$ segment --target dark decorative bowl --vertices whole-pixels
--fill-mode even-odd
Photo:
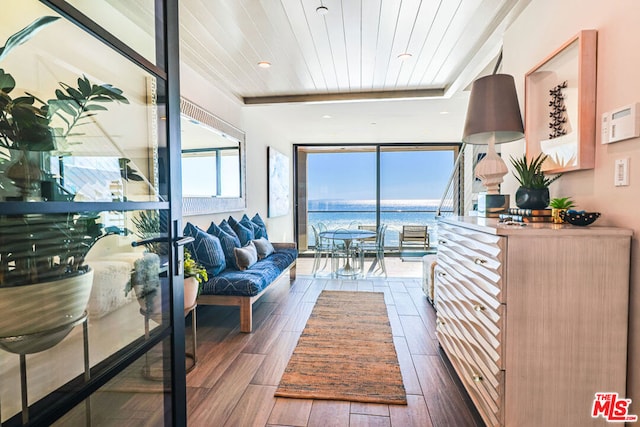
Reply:
[[[579,211],[581,212],[571,211],[561,211],[560,216],[565,222],[574,225],[583,226],[587,226],[593,223],[597,219],[599,218],[600,214],[599,212],[587,212]]]

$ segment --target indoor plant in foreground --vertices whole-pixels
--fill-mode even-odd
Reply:
[[[108,84],[96,85],[85,76],[78,78],[76,87],[60,82],[60,88],[54,91],[55,97],[45,101],[28,92],[21,96],[15,97],[13,92],[17,84],[15,78],[0,67],[0,147],[8,150],[12,163],[4,172],[18,189],[20,201],[40,201],[41,184],[45,179],[45,172],[40,169],[44,162],[43,154],[55,151],[57,156],[68,154],[69,145],[77,142],[72,140],[83,134],[76,132],[76,127],[87,124],[98,112],[107,110],[104,104],[109,102],[128,103],[121,90]],[[0,60],[7,56],[12,50],[29,40],[36,32],[60,18],[46,16],[40,18],[8,38],[5,44],[0,50]]]
[[[56,345],[84,318],[93,282],[93,272],[84,262],[86,254],[103,232],[96,213],[52,213],[3,216],[0,223],[0,310],[3,314],[0,324],[0,346],[6,350],[23,354],[39,352]],[[69,137],[80,135],[71,131],[104,108],[101,104],[112,101],[127,102],[120,90],[109,85],[94,85],[84,77],[78,79],[78,89],[60,82],[61,89],[56,90],[54,99],[45,102],[28,93],[18,97],[12,97],[16,82],[13,76],[0,67],[0,145],[3,155],[9,155],[11,162],[5,172],[19,190],[19,201],[41,200],[38,194],[44,175],[40,168],[44,153],[54,151]],[[54,17],[42,17],[8,38],[4,46],[0,48],[0,60],[16,47],[26,42],[40,29],[58,19]],[[59,127],[54,127],[53,120],[59,123]]]
[[[529,162],[525,153],[519,158],[510,157],[510,160],[515,169],[513,173],[520,185],[516,193],[516,204],[519,208],[526,209],[544,209],[549,205],[550,199],[548,186],[559,178],[563,174],[559,174],[551,178],[546,176],[542,170],[542,166],[547,157],[543,152],[539,154]]]

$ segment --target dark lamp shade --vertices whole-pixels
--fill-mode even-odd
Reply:
[[[524,130],[513,76],[504,74],[494,74],[477,79],[472,84],[462,141],[472,144],[487,144],[493,135],[495,138],[495,144],[517,140],[524,137]]]

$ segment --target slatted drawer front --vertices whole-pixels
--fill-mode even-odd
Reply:
[[[444,223],[439,225],[438,232],[438,262],[443,256],[450,260],[449,264],[462,274],[474,281],[484,291],[496,297],[499,302],[504,302],[502,291],[503,263],[502,259],[505,248],[505,238],[459,227],[455,227]]]
[[[468,297],[457,289],[456,283],[449,280],[450,276],[442,274],[438,276],[438,302],[437,308],[438,312],[451,319],[459,330],[463,337],[471,342],[477,349],[478,357],[484,360],[494,373],[503,368],[502,340],[503,324],[503,305],[499,305],[495,308],[487,307],[476,298]],[[438,273],[442,272],[437,268]]]
[[[445,326],[439,324],[437,332],[438,339],[448,356],[459,377],[463,383],[483,419],[488,426],[504,426],[504,371],[501,371],[491,380],[497,382],[496,386],[491,385],[488,380],[479,370],[468,354],[468,352],[463,342],[459,341],[455,335],[451,335],[451,331]]]
[[[457,372],[486,422],[490,425],[501,425],[503,418],[504,381],[503,350],[504,295],[502,279],[506,242],[502,237],[441,223],[438,232],[438,261],[436,270],[437,336],[449,356]]]

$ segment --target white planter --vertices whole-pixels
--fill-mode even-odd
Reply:
[[[28,354],[40,352],[52,347],[59,343],[76,326],[78,321],[84,318],[93,282],[93,269],[83,274],[54,281],[13,287],[0,287],[0,347],[13,353]]]

